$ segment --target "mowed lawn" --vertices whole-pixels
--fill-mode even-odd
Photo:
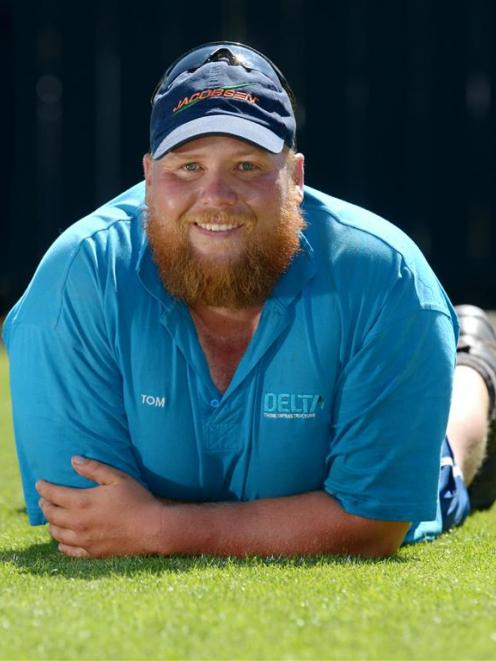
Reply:
[[[25,515],[11,429],[6,360],[2,351],[0,359],[0,659],[454,659],[496,659],[496,509],[472,517],[464,527],[432,543],[404,549],[391,560],[373,562],[343,558],[222,560],[207,558],[147,558],[88,561],[66,559],[59,554],[44,528],[29,528]]]

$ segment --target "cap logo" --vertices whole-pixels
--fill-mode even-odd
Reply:
[[[193,93],[190,97],[185,97],[173,108],[172,112],[176,114],[191,107],[193,105],[201,101],[211,98],[223,97],[230,98],[254,104],[258,102],[259,98],[247,92],[240,91],[240,88],[248,87],[251,83],[246,83],[238,85],[216,88],[208,88],[198,92]]]

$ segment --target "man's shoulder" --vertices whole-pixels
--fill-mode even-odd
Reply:
[[[62,285],[75,262],[90,261],[97,267],[106,269],[109,265],[120,261],[129,267],[129,261],[139,250],[143,241],[142,220],[142,211],[144,203],[144,182],[140,182],[103,205],[88,215],[67,228],[54,242],[43,257],[35,275],[35,279],[49,277],[53,282]]]
[[[416,256],[420,251],[413,241],[397,226],[375,213],[357,205],[329,195],[310,187],[305,187],[304,209],[310,222],[314,219],[327,224],[328,231],[332,232],[337,242],[340,238],[350,246],[358,245],[370,247],[373,243],[386,246],[392,250],[407,257],[411,254]]]
[[[79,248],[81,244],[88,240],[93,240],[97,242],[104,242],[119,234],[129,234],[133,228],[131,223],[138,222],[144,203],[145,190],[144,182],[140,182],[104,204],[80,220],[68,227],[56,240],[48,252],[63,248],[70,251]]]
[[[127,272],[132,268],[133,262],[137,262],[142,242],[141,213],[144,202],[144,183],[141,182],[103,205],[62,232],[44,255],[26,291],[8,315],[4,331],[15,322],[33,323],[52,326],[59,317],[62,301],[67,294],[80,300],[86,295],[90,298],[93,290],[108,279],[108,273]]]
[[[370,289],[385,291],[399,284],[410,289],[416,304],[422,308],[436,309],[452,317],[451,305],[448,298],[427,260],[417,245],[398,227],[374,213],[358,206],[323,193],[312,188],[306,187],[303,207],[308,224],[307,236],[321,263],[331,275],[338,291],[348,296],[360,293],[368,294]]]

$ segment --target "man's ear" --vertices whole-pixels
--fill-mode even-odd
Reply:
[[[300,202],[303,201],[304,193],[304,156],[301,152],[294,155],[292,166],[292,171],[291,175],[293,183],[300,197]]]
[[[146,153],[143,157],[143,161],[144,176],[146,183],[147,186],[150,186],[151,182],[152,159],[150,154]]]

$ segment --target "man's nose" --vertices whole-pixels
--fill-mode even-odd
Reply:
[[[227,174],[217,171],[212,171],[206,175],[203,182],[202,195],[202,202],[207,206],[211,205],[216,206],[229,206],[234,204],[237,199],[237,194]]]

